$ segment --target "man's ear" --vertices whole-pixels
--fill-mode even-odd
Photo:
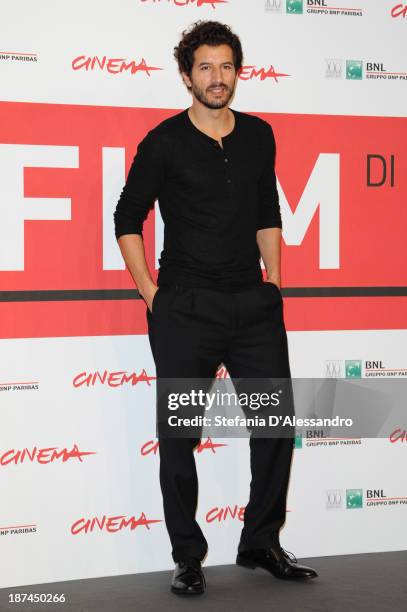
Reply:
[[[192,87],[192,84],[190,79],[187,73],[183,72],[181,74],[185,85],[190,88]]]

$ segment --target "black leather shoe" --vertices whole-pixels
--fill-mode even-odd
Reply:
[[[282,579],[310,579],[318,576],[317,572],[313,569],[307,566],[299,565],[296,558],[293,554],[286,551],[280,546],[275,546],[265,549],[256,549],[239,552],[236,559],[236,564],[253,569],[257,567],[261,567],[269,572],[276,577]]]
[[[198,559],[190,558],[177,563],[175,567],[171,585],[171,591],[176,594],[187,595],[201,594],[205,592],[206,583],[204,575],[201,568],[201,563]]]

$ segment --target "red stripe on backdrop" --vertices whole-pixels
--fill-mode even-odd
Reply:
[[[339,269],[320,269],[320,213],[316,210],[299,245],[283,245],[283,283],[285,287],[407,286],[405,229],[407,225],[407,176],[403,169],[406,164],[407,118],[258,114],[272,124],[277,142],[277,175],[291,211],[297,214],[307,187],[312,183],[310,198],[325,197],[324,204],[336,195],[331,180],[336,174],[324,174],[324,167],[317,167],[320,154],[339,155],[339,194],[340,198]],[[24,270],[0,270],[0,290],[133,289],[134,285],[128,271],[102,270],[102,147],[125,148],[127,173],[139,142],[149,129],[180,110],[101,107],[1,102],[0,147],[5,144],[79,147],[79,168],[25,167],[21,173],[24,177],[23,197],[32,198],[70,198],[70,218],[63,220],[19,220],[24,230]],[[92,301],[0,303],[0,334],[3,338],[126,334],[146,334],[145,302],[108,300],[99,302]],[[372,298],[285,298],[287,330],[354,329],[385,329],[406,327],[406,297],[376,297]],[[367,187],[366,182],[367,155],[379,155],[387,162],[387,179],[381,187]],[[149,266],[154,276],[154,213],[145,222],[144,238]],[[14,214],[12,199],[3,193],[0,181],[1,215]],[[377,156],[372,164],[372,177],[377,183],[381,175],[381,163]],[[395,178],[394,187],[390,183],[390,157],[394,158]],[[9,249],[21,249],[16,240]],[[325,186],[321,197],[320,184]]]

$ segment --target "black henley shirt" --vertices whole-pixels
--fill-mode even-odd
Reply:
[[[139,145],[114,213],[116,239],[125,234],[142,234],[144,221],[157,198],[164,225],[164,243],[159,261],[158,286],[179,282],[187,286],[214,288],[221,290],[239,289],[259,284],[262,280],[259,250],[255,235],[259,229],[282,226],[274,166],[276,149],[272,127],[260,118],[231,109],[235,118],[235,126],[231,133],[222,138],[222,145],[196,127],[185,110],[162,122],[148,133]]]

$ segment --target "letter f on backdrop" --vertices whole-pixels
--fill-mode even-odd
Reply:
[[[0,144],[0,174],[1,188],[0,211],[0,271],[24,271],[24,220],[71,220],[71,198],[24,198],[24,167],[45,167],[78,168],[79,160],[79,148],[74,146]]]

